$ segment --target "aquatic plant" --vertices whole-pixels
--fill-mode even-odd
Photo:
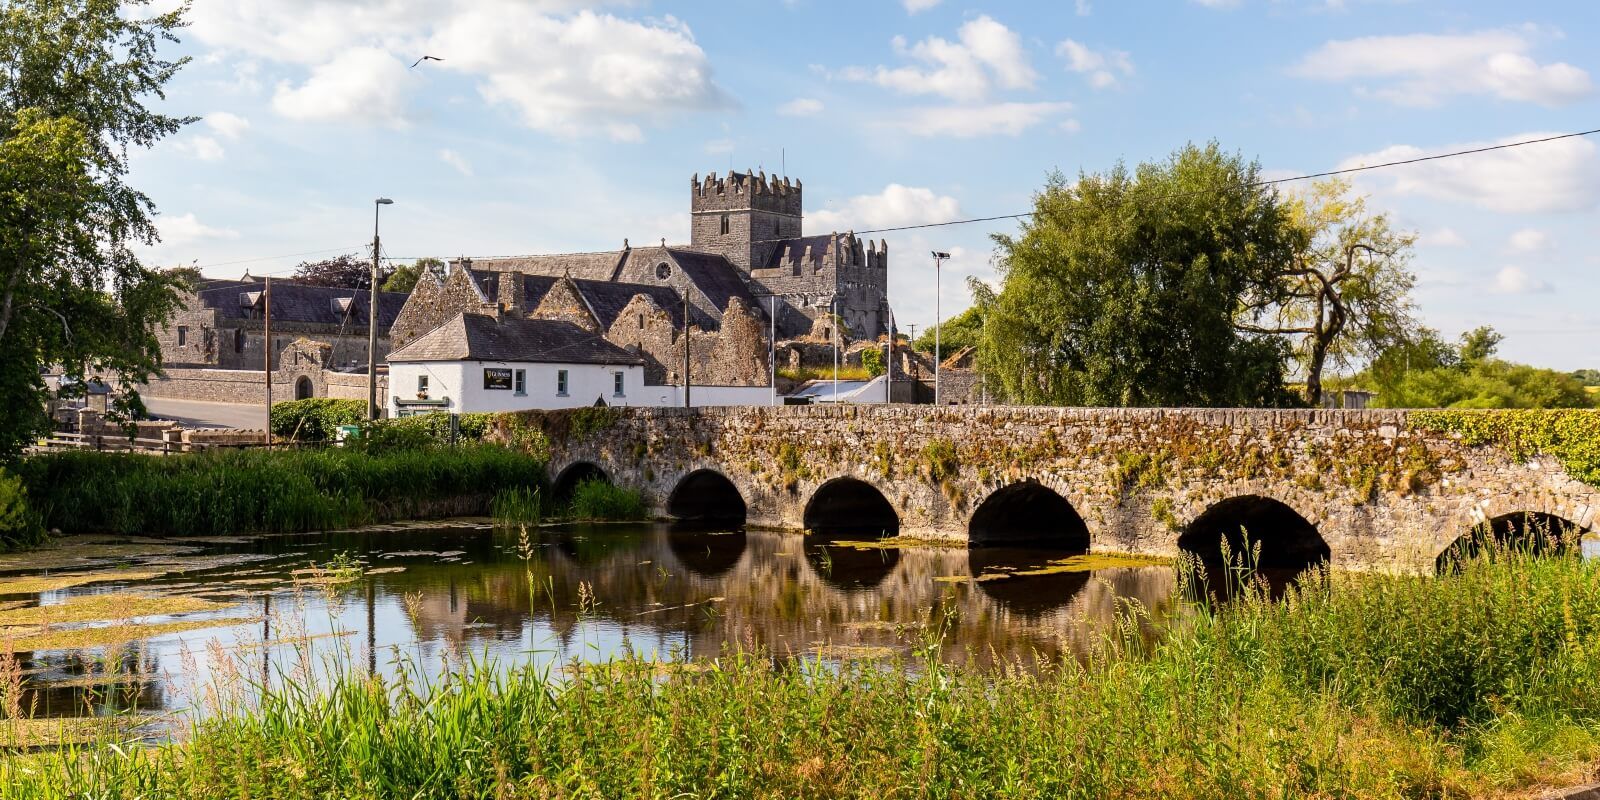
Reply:
[[[443,678],[396,682],[353,665],[325,692],[280,681],[256,702],[203,721],[179,743],[160,747],[75,745],[0,762],[0,798],[269,797],[904,797],[1498,797],[1594,779],[1600,748],[1600,562],[1539,558],[1513,552],[1470,562],[1446,578],[1335,574],[1276,603],[1253,595],[1216,610],[1201,607],[1158,637],[1143,635],[1150,615],[1124,600],[1123,622],[1086,659],[989,671],[946,665],[937,660],[939,620],[925,627],[931,642],[910,663],[883,659],[880,652],[833,652],[841,661],[751,652],[680,665],[639,659],[553,670],[462,662]]]
[[[537,487],[512,487],[502,490],[494,497],[491,512],[496,524],[500,526],[536,525],[542,521],[543,511],[541,492]]]
[[[614,485],[602,479],[582,481],[574,489],[567,513],[573,519],[584,520],[626,521],[647,519],[649,512],[649,506],[643,494],[636,490]]]
[[[244,532],[289,532],[348,527],[377,521],[488,513],[492,499],[502,488],[536,486],[544,480],[544,462],[513,449],[491,445],[467,445],[364,453],[350,449],[217,451],[162,457],[133,454],[77,452],[36,456],[22,461],[17,468],[47,526],[67,532],[107,532],[158,535],[214,535]]]

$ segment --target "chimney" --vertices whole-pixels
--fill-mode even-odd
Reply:
[[[528,310],[525,301],[524,273],[516,272],[505,272],[498,275],[497,290],[497,303],[503,315],[518,318],[526,316]]]

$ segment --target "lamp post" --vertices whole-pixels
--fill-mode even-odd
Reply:
[[[949,254],[945,252],[933,251],[932,256],[935,262],[936,270],[936,340],[934,364],[935,368],[935,406],[940,405],[941,401],[940,370],[940,363],[942,358],[941,347],[942,319],[942,262],[950,258]]]
[[[391,199],[379,197],[375,200],[372,274],[370,281],[368,353],[368,401],[367,416],[369,420],[376,420],[378,415],[377,402],[376,357],[378,314],[378,286],[380,255],[379,216],[381,206],[394,204]]]

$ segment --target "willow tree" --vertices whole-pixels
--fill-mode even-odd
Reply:
[[[1352,195],[1349,182],[1336,179],[1313,184],[1307,192],[1290,197],[1286,205],[1294,243],[1293,255],[1272,282],[1261,285],[1262,290],[1247,300],[1238,327],[1250,333],[1290,336],[1304,382],[1304,399],[1313,406],[1322,404],[1323,374],[1330,367],[1347,368],[1359,361],[1370,361],[1394,346],[1408,340],[1418,328],[1410,293],[1416,280],[1407,269],[1415,236],[1394,229],[1387,215],[1369,213],[1365,197]]]
[[[148,106],[186,61],[161,59],[157,50],[182,24],[184,9],[150,14],[145,0],[0,0],[0,407],[0,459],[14,455],[43,422],[43,367],[58,365],[77,378],[89,373],[116,375],[127,390],[159,368],[159,348],[152,329],[176,307],[178,281],[142,264],[133,248],[158,241],[152,201],[127,183],[129,148],[149,147],[192,120],[162,114]],[[138,401],[130,391],[118,402],[125,410]]]
[[[1234,319],[1245,299],[1264,291],[1293,253],[1286,213],[1274,191],[1258,185],[1259,167],[1214,145],[1188,146],[1163,161],[1067,180],[1057,172],[1035,197],[1034,212],[1017,236],[995,236],[1000,285],[992,297],[986,297],[980,361],[990,390],[1010,402],[1034,404],[1130,406],[1275,406],[1291,400],[1282,387],[1288,348],[1281,337],[1241,332]]]

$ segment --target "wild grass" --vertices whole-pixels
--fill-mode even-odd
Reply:
[[[643,520],[649,516],[649,506],[643,494],[637,490],[614,485],[604,480],[596,479],[579,483],[574,490],[568,508],[568,515],[576,520],[627,521]]]
[[[544,511],[541,491],[536,487],[511,487],[500,491],[493,500],[491,513],[497,526],[514,527],[522,525],[538,525],[542,520]]]
[[[505,487],[537,485],[543,480],[543,462],[509,448],[490,445],[427,447],[371,453],[349,449],[216,451],[177,456],[80,452],[40,455],[18,465],[33,503],[49,527],[68,533],[107,532],[152,535],[213,535],[246,532],[293,532],[346,527],[391,520],[488,513],[494,495]]]
[[[1512,554],[1439,578],[1333,574],[1276,603],[1254,596],[1220,607],[1195,606],[1182,623],[1151,639],[1142,608],[1124,601],[1122,621],[1087,659],[986,671],[945,666],[937,660],[940,620],[912,662],[790,659],[755,653],[673,667],[641,658],[551,671],[462,662],[431,686],[368,675],[354,667],[325,692],[290,682],[263,694],[261,701],[200,722],[179,744],[157,747],[71,746],[0,764],[0,798],[269,797],[662,797],[1350,798],[1511,796],[1592,779],[1600,748],[1600,562]]]
[[[777,371],[778,377],[797,382],[803,382],[813,380],[832,380],[835,375],[833,365],[821,366],[779,367]],[[875,376],[865,367],[840,364],[837,374],[839,380],[858,381],[869,380]]]

